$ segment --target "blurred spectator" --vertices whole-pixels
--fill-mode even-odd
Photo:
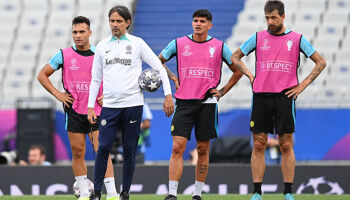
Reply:
[[[268,138],[267,143],[265,154],[265,164],[268,165],[280,164],[281,160],[281,153],[279,148],[278,135],[276,134],[268,134]],[[253,138],[251,135],[251,139],[250,144],[252,148],[253,146]]]
[[[281,152],[279,146],[278,135],[276,134],[268,134],[268,139],[265,154],[265,163],[268,165],[276,165],[281,163]],[[253,139],[251,136],[251,146],[253,146]],[[293,133],[293,140],[295,143],[295,136]]]
[[[147,146],[148,148],[151,144],[150,137],[149,138],[150,134],[151,121],[153,118],[152,112],[151,111],[147,103],[145,101],[143,108],[142,121],[140,127],[140,135],[138,143],[138,147],[137,151],[136,162],[141,163],[145,162],[144,161],[144,157],[146,149]]]
[[[140,136],[139,136],[137,152],[136,159],[136,163],[144,163],[146,147],[147,147],[151,146],[150,135],[151,119],[152,121],[153,117],[151,110],[146,102],[144,102],[143,110],[142,119],[140,126]],[[116,136],[116,139],[113,145],[111,152],[112,159],[113,163],[123,163],[123,156],[122,137],[122,133],[123,132],[119,131]],[[101,106],[102,101],[99,101],[99,102]]]
[[[279,148],[278,135],[274,134],[269,134],[268,141],[267,140],[267,145],[265,153],[265,163],[269,165],[276,164],[280,164],[281,160],[281,152]]]
[[[194,149],[190,151],[190,164],[192,165],[196,165],[197,163],[198,157],[198,153],[197,148],[194,148]]]
[[[34,145],[30,147],[28,154],[28,164],[26,161],[22,160],[19,161],[19,165],[27,166],[28,165],[37,165],[46,166],[50,166],[51,164],[50,162],[46,161],[46,153],[44,148],[40,145]]]

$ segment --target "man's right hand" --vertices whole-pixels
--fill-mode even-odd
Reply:
[[[179,87],[179,82],[177,78],[176,77],[173,81],[175,85],[176,91]]]
[[[97,119],[97,117],[95,113],[93,108],[88,108],[88,120],[90,123],[91,124],[95,124]]]
[[[253,86],[254,78],[256,78],[252,75],[248,77],[250,81],[251,85],[252,86]]]
[[[68,104],[73,104],[74,100],[72,97],[72,95],[67,93],[68,92],[58,92],[53,96],[55,96],[57,100],[62,101],[60,102],[64,103],[65,106],[69,108],[71,106]]]

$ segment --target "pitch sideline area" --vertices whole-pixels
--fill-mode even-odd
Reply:
[[[0,200],[77,200],[77,198],[72,195],[67,195],[45,196],[37,196],[25,195],[23,196],[0,196]],[[350,195],[314,195],[308,194],[306,195],[294,195],[297,200],[350,200]],[[202,199],[209,200],[249,200],[252,195],[218,195],[204,194]],[[133,194],[129,197],[133,200],[163,200],[165,195],[141,195]],[[274,200],[283,200],[283,194],[271,194],[269,195],[263,195],[263,199]],[[179,195],[179,200],[191,200],[191,195]],[[105,196],[101,199],[105,199]]]

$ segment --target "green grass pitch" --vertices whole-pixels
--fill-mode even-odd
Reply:
[[[37,196],[25,195],[23,196],[0,196],[0,200],[77,200],[76,196],[71,195],[67,195],[45,196]],[[350,200],[350,195],[312,195],[307,194],[303,195],[295,195],[295,200]],[[225,195],[203,194],[203,200],[249,200],[252,195]],[[142,195],[130,194],[130,200],[163,200],[165,195]],[[283,194],[277,194],[267,195],[263,195],[263,200],[283,200]],[[191,195],[179,195],[178,198],[180,200],[191,200]],[[103,196],[102,200],[105,200],[105,196]]]

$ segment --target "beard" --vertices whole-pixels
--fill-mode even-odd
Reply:
[[[272,25],[268,26],[268,30],[272,33],[275,34],[281,31],[283,27],[283,24],[279,25],[281,26],[276,26]]]

